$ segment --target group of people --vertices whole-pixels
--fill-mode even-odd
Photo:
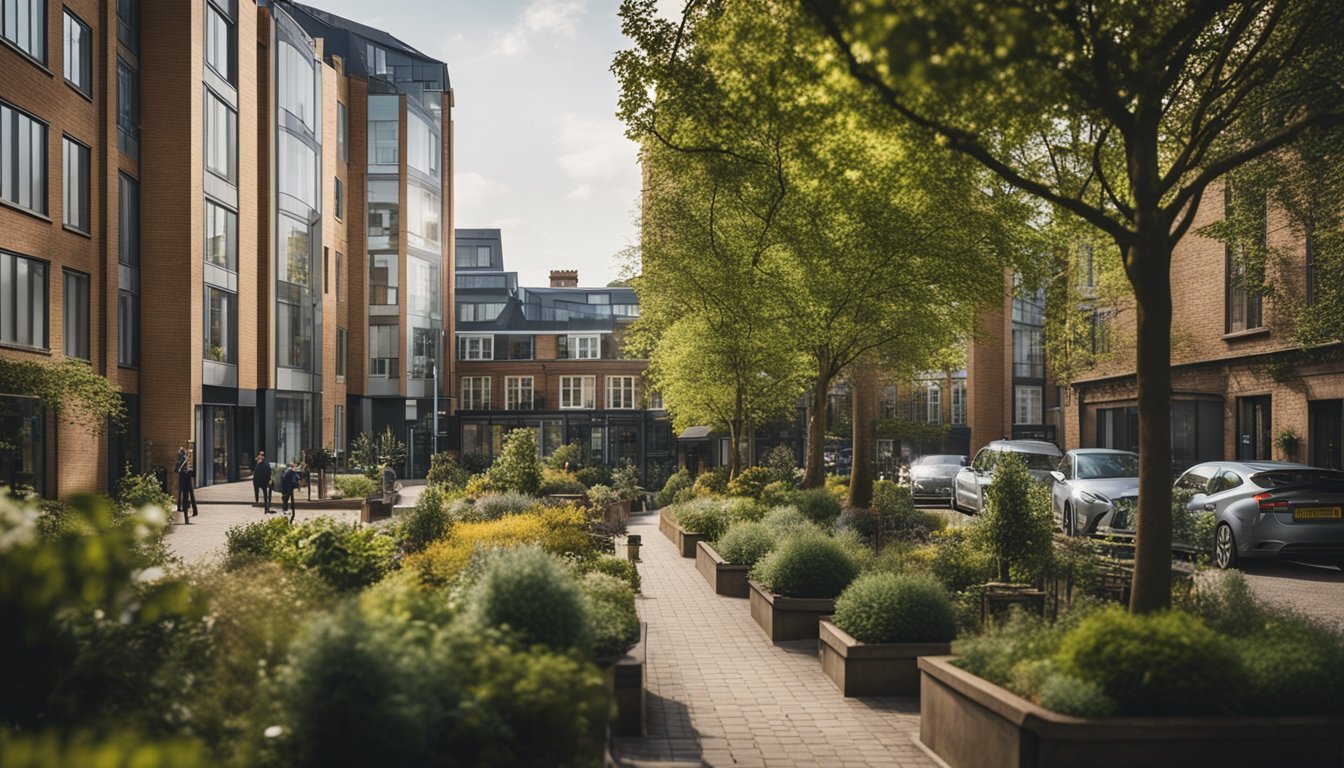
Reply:
[[[272,514],[272,466],[265,456],[265,451],[259,451],[253,469],[254,503],[263,504],[265,514]],[[291,523],[294,519],[296,508],[294,494],[300,484],[302,477],[295,461],[291,460],[283,469],[280,475],[278,486],[281,494],[281,514],[288,512]]]

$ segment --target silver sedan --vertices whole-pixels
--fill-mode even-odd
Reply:
[[[924,499],[932,499],[946,503],[951,501],[954,475],[970,462],[968,457],[959,455],[936,455],[931,454],[917,458],[909,467],[909,479],[912,497],[917,500]]]
[[[1135,507],[1138,490],[1138,455],[1132,452],[1106,449],[1075,449],[1067,452],[1060,464],[1059,470],[1052,474],[1056,481],[1052,489],[1052,510],[1063,531],[1069,536],[1086,535],[1097,532],[1099,523],[1109,513],[1130,511]]]

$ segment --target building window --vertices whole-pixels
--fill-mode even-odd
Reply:
[[[340,177],[334,177],[335,201],[335,215],[337,219],[344,219],[344,186]]]
[[[335,370],[338,382],[345,380],[347,368],[347,361],[348,343],[347,330],[343,328],[337,328],[336,337],[336,349]]]
[[[131,51],[138,53],[139,37],[139,0],[117,0],[117,28],[118,40]]]
[[[417,184],[409,184],[407,188],[406,220],[408,237],[412,245],[437,251],[440,240],[440,224],[441,202],[438,194]]]
[[[369,255],[370,272],[369,270],[370,305],[398,305],[398,276],[397,253],[379,253]]]
[[[140,124],[140,83],[138,73],[118,56],[117,63],[117,113],[118,147],[122,153],[135,159],[139,158]]]
[[[397,165],[399,161],[399,126],[397,121],[393,120],[370,121],[369,140],[369,163],[377,165]]]
[[[341,162],[348,162],[347,131],[347,109],[345,104],[337,101],[337,141],[338,157]]]
[[[561,359],[599,359],[601,350],[600,335],[570,335],[559,337]]]
[[[613,316],[630,317],[638,317],[640,314],[638,304],[613,304],[611,307],[611,312]]]
[[[606,408],[611,409],[635,409],[635,376],[609,376],[605,379],[607,383],[606,396]]]
[[[533,359],[533,337],[529,335],[513,335],[508,337],[507,341],[508,345],[508,359],[513,360],[529,360]]]
[[[413,256],[408,259],[407,275],[408,281],[408,312],[423,317],[438,317],[440,313],[440,285],[438,264]]]
[[[205,202],[205,258],[206,262],[231,271],[237,271],[237,236],[238,229],[237,214],[208,199]]]
[[[1013,377],[1039,379],[1044,378],[1043,328],[1035,327],[1013,324]]]
[[[64,354],[69,357],[90,359],[89,336],[89,275],[80,272],[64,270],[63,310]]]
[[[439,146],[439,137],[426,118],[408,110],[407,119],[407,147],[408,151],[407,166],[434,178],[438,178]]]
[[[0,101],[0,198],[19,206],[44,215],[47,213],[47,124]]]
[[[335,257],[335,277],[336,299],[339,302],[344,300],[343,285],[344,259],[343,254],[337,250]]]
[[[963,380],[954,380],[952,388],[951,424],[955,425],[964,425],[966,422],[966,382]]]
[[[90,148],[66,136],[63,140],[63,204],[62,219],[65,226],[87,233],[90,225],[89,216],[90,195],[89,191],[90,177]]]
[[[222,100],[207,88],[205,94],[205,122],[206,168],[216,175],[232,183],[237,182],[237,114]]]
[[[648,403],[648,409],[653,410],[664,410],[663,396],[659,391],[650,391],[647,393]]]
[[[1042,424],[1042,388],[1031,386],[1016,386],[1014,390],[1014,424]]]
[[[506,410],[533,410],[533,376],[507,376],[506,380]]]
[[[314,211],[318,208],[318,186],[317,167],[318,161],[316,153],[310,145],[285,129],[278,133],[279,166],[282,170],[279,176],[280,192],[293,198]]]
[[[282,41],[279,50],[278,75],[279,105],[300,121],[310,133],[316,133],[316,83],[313,54],[306,50],[301,50],[290,42]]]
[[[1256,329],[1263,326],[1261,283],[1264,279],[1263,270],[1251,267],[1252,249],[1264,250],[1267,233],[1267,209],[1264,198],[1259,196],[1252,200],[1244,199],[1228,184],[1224,193],[1225,213],[1229,216],[1233,215],[1235,208],[1246,208],[1258,224],[1258,232],[1252,237],[1259,242],[1229,240],[1225,247],[1226,332],[1231,333]]]
[[[46,0],[5,0],[0,5],[0,32],[6,40],[39,62],[46,64]]]
[[[1107,310],[1094,310],[1091,316],[1091,347],[1093,355],[1106,355],[1112,351],[1112,313]]]
[[[207,2],[206,7],[206,63],[225,80],[231,83],[235,82],[234,52],[234,24],[219,10]]]
[[[47,308],[48,287],[47,263],[0,251],[0,342],[10,344],[43,349],[48,349]]]
[[[456,267],[487,268],[492,265],[491,254],[491,247],[487,245],[460,245],[455,248]]]
[[[66,8],[64,15],[63,41],[64,45],[64,76],[68,84],[86,96],[92,96],[92,38],[91,29]]]
[[[280,262],[277,279],[306,289],[310,287],[311,234],[308,225],[291,216],[282,214],[279,218],[278,224],[282,251],[279,255]]]
[[[458,303],[458,309],[459,321],[468,322],[490,321],[496,319],[505,308],[505,303]]]
[[[397,378],[399,367],[398,340],[398,327],[394,325],[375,325],[369,327],[369,377],[376,377]]]
[[[139,366],[139,308],[138,295],[122,289],[119,293],[118,302],[118,364],[126,366]]]
[[[458,354],[459,360],[493,360],[493,336],[485,335],[465,336],[458,337]]]
[[[410,378],[429,379],[435,376],[436,344],[438,336],[438,330],[434,328],[412,328],[412,362],[410,374]]]
[[[236,295],[212,286],[206,286],[205,357],[210,360],[223,363],[235,363],[236,359],[233,341],[236,306]]]
[[[367,230],[368,246],[371,250],[395,250],[398,246],[399,224],[399,195],[398,182],[386,180],[369,180],[366,184],[368,199],[367,213],[368,217],[368,226]]]
[[[334,451],[338,460],[345,454],[345,425],[344,421],[345,415],[343,406],[337,405],[334,409],[333,429]]]
[[[942,388],[937,384],[931,382],[926,385],[927,391],[925,414],[925,422],[929,424],[942,424]]]
[[[118,224],[119,238],[119,246],[118,255],[120,263],[132,267],[139,267],[140,239],[138,182],[124,174],[119,174],[119,220]]]
[[[491,378],[487,376],[473,377],[469,376],[461,378],[461,401],[463,410],[486,410],[490,408],[491,398]]]
[[[461,289],[506,289],[506,278],[502,275],[459,275],[456,280],[456,288]],[[459,263],[458,266],[465,266]]]
[[[560,409],[595,409],[595,376],[560,376]]]

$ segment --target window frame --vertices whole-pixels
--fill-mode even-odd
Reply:
[[[474,411],[491,409],[491,376],[462,376],[460,380],[460,392],[461,410]]]
[[[64,227],[84,234],[91,234],[90,190],[91,162],[92,158],[91,147],[67,134],[62,134],[62,223]],[[75,154],[74,158],[78,160],[78,178],[71,180],[72,150]],[[73,207],[82,217],[81,221],[74,222],[70,221],[70,212]],[[75,206],[71,205],[71,188],[75,188],[81,199],[75,201]]]
[[[73,90],[92,100],[93,92],[93,56],[91,48],[93,42],[92,29],[67,7],[63,7],[63,51],[63,72],[65,81]],[[76,63],[80,71],[76,73],[80,81],[71,80],[71,55],[75,48],[71,43],[71,35],[72,27],[80,31],[78,51],[81,59]]]
[[[535,377],[530,375],[522,376],[505,376],[505,410],[522,411],[530,411],[535,409]],[[525,403],[523,397],[524,389],[526,393]]]
[[[225,205],[207,197],[203,213],[205,230],[203,234],[203,258],[206,263],[225,270],[236,273],[238,262],[238,234],[239,230],[238,213]],[[212,222],[216,220],[211,214],[212,209],[222,212],[225,232],[224,238],[225,265],[212,260],[210,247]]]
[[[87,360],[91,360],[90,331],[90,274],[66,267],[62,271],[63,352],[64,356]],[[72,351],[71,335],[72,327],[77,332]],[[72,307],[76,310],[75,318],[70,317]],[[72,280],[76,284],[72,292]],[[72,293],[76,294],[72,302]]]
[[[459,334],[458,339],[458,361],[488,361],[494,359],[494,334]],[[473,343],[476,348],[473,355]]]
[[[1013,424],[1038,425],[1043,423],[1044,409],[1043,401],[1044,387],[1032,385],[1014,385],[1013,390],[1014,399],[1013,418]],[[1034,407],[1035,420],[1023,420],[1024,404],[1029,416],[1033,415],[1032,408]],[[1035,399],[1029,397],[1024,400],[1023,396],[1033,394]]]
[[[567,334],[567,347],[568,355],[566,359],[583,360],[592,360],[601,359],[601,334]],[[593,354],[588,355],[583,354],[585,342],[591,342]]]
[[[8,32],[9,20],[6,15],[6,3],[0,3],[0,39],[32,61],[45,68],[48,62],[47,29],[47,0],[18,0],[15,4],[16,11],[19,3],[25,3],[28,11],[27,28],[20,32],[16,30],[16,37],[10,37]],[[26,35],[29,46],[37,45],[41,47],[36,53],[19,40]]]
[[[118,138],[118,150],[138,161],[140,155],[141,87],[138,70],[130,65],[124,58],[118,55],[117,60],[116,127]]]
[[[595,410],[596,375],[561,375],[559,383],[560,389],[559,410]],[[573,402],[576,393],[579,399],[578,403]]]
[[[636,377],[632,375],[607,375],[606,380],[605,405],[607,410],[636,410],[636,396],[637,390]],[[619,392],[620,397],[612,397]]]
[[[0,285],[9,290],[0,290],[0,312],[5,313],[0,318],[0,345],[30,350],[50,351],[50,296],[51,266],[50,262],[7,250],[0,250]],[[26,340],[19,337],[19,305],[26,305],[28,312],[26,320],[28,332]],[[33,278],[33,267],[40,269],[40,308],[35,300],[37,292],[34,288],[38,281]],[[19,261],[26,261],[24,286],[19,286]],[[26,299],[21,302],[18,297],[21,288],[27,293]],[[38,313],[40,313],[40,337],[37,333]]]
[[[348,329],[337,327],[336,331],[335,368],[335,375],[338,383],[346,381],[348,366]]]
[[[49,218],[49,199],[50,185],[49,170],[50,142],[50,124],[35,115],[6,101],[0,101],[0,199],[6,204],[45,218]],[[26,168],[20,154],[20,121],[28,128],[27,182],[29,202],[36,203],[37,207],[22,202],[20,173]],[[15,197],[11,198],[4,194],[5,176],[13,173],[12,191]],[[34,137],[40,136],[40,157],[35,161],[32,155]],[[11,147],[14,151],[13,158],[6,162]],[[7,147],[4,137],[7,132],[10,140]],[[11,125],[5,126],[6,118],[12,121]]]
[[[204,313],[202,333],[204,359],[225,364],[237,364],[237,329],[238,297],[236,293],[213,285],[205,284],[203,297]],[[223,297],[222,303],[221,338],[216,338],[212,332],[212,317],[214,309],[211,299],[213,293]],[[211,356],[210,351],[213,346],[219,346],[223,354],[221,360]]]
[[[236,21],[228,16],[226,10],[219,7],[213,2],[206,2],[205,16],[204,55],[204,64],[227,82],[236,86],[237,64],[237,30]],[[225,31],[224,72],[211,61],[210,53],[212,49],[211,18],[212,13],[222,21]]]

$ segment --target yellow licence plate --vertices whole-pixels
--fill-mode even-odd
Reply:
[[[1309,507],[1296,509],[1294,515],[1294,520],[1313,519],[1341,519],[1341,507]]]

